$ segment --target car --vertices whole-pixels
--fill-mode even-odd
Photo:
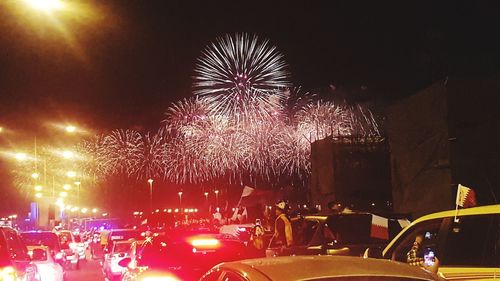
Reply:
[[[105,237],[106,243],[104,247],[104,252],[107,253],[111,252],[113,246],[113,242],[118,241],[125,241],[130,239],[134,239],[139,240],[143,239],[143,235],[142,232],[136,229],[113,229],[108,232],[105,232]],[[101,239],[103,239],[102,236]]]
[[[409,226],[403,230],[381,251],[371,248],[367,249],[365,256],[382,258],[397,261],[406,262],[408,254],[418,234],[423,236],[422,247],[423,252],[432,252],[439,261],[438,273],[448,280],[456,280],[471,279],[478,280],[493,279],[499,275],[500,245],[500,205],[485,206],[439,212],[424,216],[416,220]]]
[[[52,252],[49,247],[45,246],[27,246],[33,263],[37,268],[37,270],[40,276],[40,281],[62,281],[66,279],[65,272],[63,268],[55,259]]]
[[[129,256],[130,248],[134,241],[128,240],[126,241],[114,241],[111,251],[105,255],[103,263],[103,272],[105,276],[108,280],[119,280],[121,277],[125,269],[118,264],[119,261],[124,258]]]
[[[251,238],[253,228],[255,227],[255,224],[251,223],[248,223],[244,224],[234,224],[224,225],[219,228],[219,233],[224,234],[230,234],[236,236],[241,240],[247,244],[248,244]]]
[[[254,259],[224,263],[217,265],[207,272],[199,281],[229,280],[234,281],[268,281],[277,280],[281,281],[304,280],[312,280],[325,281],[329,280],[368,281],[372,280],[387,281],[413,281],[422,280],[430,281],[445,280],[434,274],[421,268],[401,263],[392,261],[372,259],[364,259],[359,257],[341,256],[289,256],[285,257],[278,257]]]
[[[126,258],[118,263],[122,266],[127,267],[123,279],[127,281],[134,280],[142,280],[147,276],[151,275],[159,277],[175,275],[182,280],[198,280],[206,270],[221,262],[237,260],[247,258],[247,249],[244,243],[239,239],[231,235],[223,234],[212,234],[214,233],[203,234],[180,232],[175,232],[170,234],[160,235],[146,240],[140,245],[134,242],[131,249],[130,257]]]
[[[36,267],[31,261],[28,250],[17,231],[7,226],[0,226],[0,280],[12,280],[35,281],[41,280]]]
[[[63,267],[67,267],[69,262],[66,258],[65,251],[62,249],[58,235],[53,232],[49,231],[29,231],[27,232],[21,232],[20,235],[23,241],[28,247],[33,246],[46,246],[51,252],[51,254],[58,263]]]
[[[294,239],[294,245],[287,248],[274,248],[271,240],[270,246],[266,251],[266,256],[299,255],[339,255],[362,256],[367,247],[377,247],[381,248],[385,247],[388,243],[402,228],[410,223],[408,220],[399,216],[381,216],[370,213],[360,212],[352,212],[348,213],[323,213],[305,216],[292,220],[292,224]],[[377,226],[376,221],[381,221],[383,226]]]
[[[80,253],[79,255],[77,244],[72,232],[68,230],[61,230],[56,232],[59,238],[61,245],[61,247],[65,253],[67,259],[72,269],[80,269]]]

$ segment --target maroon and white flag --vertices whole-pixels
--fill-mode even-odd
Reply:
[[[465,208],[473,207],[477,205],[476,198],[476,196],[474,190],[470,188],[460,184],[458,186],[456,200],[456,205]]]
[[[372,215],[371,233],[370,236],[374,238],[376,238],[388,240],[389,236],[388,229],[388,219],[386,218],[375,215]]]

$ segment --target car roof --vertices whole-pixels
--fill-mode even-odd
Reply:
[[[140,240],[132,240],[128,239],[130,240],[115,240],[112,242],[116,245],[117,244],[131,244],[136,241],[142,241]]]
[[[132,228],[126,228],[124,229],[113,229],[109,230],[110,232],[125,231],[129,231],[140,232],[140,230]]]
[[[384,256],[388,250],[395,242],[406,230],[423,221],[435,219],[453,217],[457,214],[457,217],[473,215],[496,214],[500,214],[500,204],[496,205],[490,205],[477,207],[467,208],[455,210],[451,210],[434,213],[423,216],[417,219],[399,233],[386,247],[383,251]]]
[[[451,210],[434,213],[427,215],[421,217],[414,221],[414,223],[419,223],[417,222],[438,218],[442,218],[455,216],[456,212],[458,216],[476,215],[485,214],[495,214],[500,213],[500,204],[498,205],[490,205],[470,208],[458,209],[458,214],[456,210]]]
[[[57,237],[57,234],[51,231],[24,231],[20,233],[21,235],[26,234],[45,234],[56,235]]]
[[[27,248],[29,250],[38,249],[42,249],[46,251],[50,249],[49,247],[41,245],[28,245]]]
[[[388,260],[374,259],[365,259],[358,257],[332,256],[289,256],[287,257],[280,257],[246,260],[235,262],[224,263],[217,266],[221,269],[227,268],[251,275],[251,271],[257,271],[262,274],[273,280],[300,280],[335,276],[339,277],[354,276],[388,276],[426,280],[437,280],[437,276],[418,267]]]

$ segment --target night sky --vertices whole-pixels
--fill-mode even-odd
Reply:
[[[96,132],[104,132],[119,128],[132,128],[143,132],[158,129],[166,109],[171,103],[192,95],[193,69],[204,47],[217,37],[228,33],[245,32],[269,39],[283,53],[292,73],[292,82],[308,91],[326,93],[332,84],[353,93],[362,88],[367,89],[360,99],[386,103],[411,95],[437,81],[449,77],[462,78],[487,77],[500,72],[500,19],[495,1],[292,1],[169,1],[138,0],[118,1],[67,1],[75,10],[54,12],[52,16],[27,9],[21,0],[0,1],[0,125],[13,134],[0,138],[0,144],[6,139],[9,144],[19,142],[16,136],[24,135],[30,142],[35,134],[41,138],[55,133],[43,125],[47,122],[72,122]],[[477,131],[478,139],[494,130],[499,135],[498,122],[490,120],[500,118],[492,100],[500,104],[498,97],[483,100],[495,113],[483,118],[490,118],[488,129]],[[470,98],[476,103],[475,112],[481,115],[481,100]],[[484,121],[481,117],[464,125],[472,127]],[[466,97],[459,101],[459,111],[468,106]],[[7,177],[7,172],[0,167],[0,178]]]
[[[108,130],[116,128],[157,129],[170,102],[191,95],[193,70],[197,58],[206,44],[225,33],[244,32],[253,33],[268,39],[284,53],[291,70],[293,83],[313,91],[327,87],[331,84],[348,88],[369,87],[369,99],[390,99],[410,94],[455,71],[468,70],[478,62],[481,70],[489,71],[490,66],[497,66],[499,25],[492,2],[470,1],[416,1],[408,3],[377,1],[305,1],[300,4],[281,1],[271,3],[250,1],[205,1],[198,3],[183,1],[76,1],[89,15],[53,14],[53,20],[47,20],[47,14],[25,11],[22,1],[4,1],[0,8],[0,123],[15,130],[39,128],[39,123],[46,120],[63,121],[75,121],[97,130]],[[53,21],[59,21],[66,34],[56,27]]]

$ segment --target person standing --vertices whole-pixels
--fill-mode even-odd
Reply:
[[[289,247],[293,245],[293,235],[291,222],[287,216],[286,211],[287,207],[286,202],[281,200],[275,205],[276,209],[276,216],[274,228],[273,243],[278,246],[285,247]]]

